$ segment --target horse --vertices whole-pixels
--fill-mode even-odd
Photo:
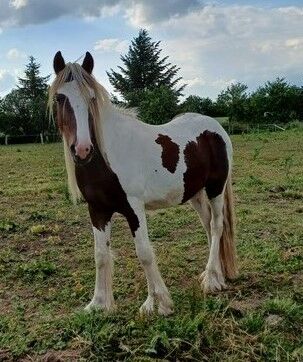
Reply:
[[[140,313],[147,314],[153,313],[156,305],[160,315],[170,315],[173,311],[173,302],[159,270],[154,252],[149,240],[145,209],[155,209],[179,205],[189,201],[198,214],[206,232],[210,250],[207,265],[200,277],[201,286],[205,293],[223,290],[226,286],[225,280],[234,278],[237,272],[232,181],[231,182],[232,159],[232,145],[229,137],[221,125],[210,117],[195,113],[185,113],[177,116],[168,123],[161,125],[151,125],[141,122],[135,113],[112,104],[108,92],[93,76],[94,60],[90,53],[86,52],[82,65],[75,63],[66,63],[60,51],[54,55],[53,65],[56,76],[50,87],[48,107],[52,113],[56,105],[57,124],[63,139],[64,151],[70,194],[74,202],[82,198],[87,202],[94,236],[96,274],[93,300],[84,308],[89,311],[94,308],[110,310],[115,306],[112,287],[112,259],[110,245],[110,236],[114,213],[118,213],[125,217],[134,239],[136,252],[145,272],[147,283],[148,295],[146,300],[140,308]]]

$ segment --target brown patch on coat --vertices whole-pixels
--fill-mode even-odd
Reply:
[[[162,154],[161,156],[162,160],[162,164],[169,172],[173,173],[177,170],[176,169],[179,159],[179,145],[178,145],[172,141],[170,137],[166,135],[159,134],[157,139],[155,141],[156,143],[161,145],[162,147]]]
[[[203,188],[205,188],[208,198],[211,199],[222,193],[228,174],[228,160],[225,142],[219,134],[209,131],[205,131],[196,138],[196,141],[192,141],[188,142],[184,150],[184,158],[187,169],[183,176],[184,182],[184,193],[182,203],[183,203],[190,199],[199,191]]]
[[[91,161],[84,165],[75,165],[75,172],[78,186],[84,198],[87,202],[89,206],[89,212],[93,226],[104,231],[105,227],[115,212],[122,214],[127,220],[133,236],[135,236],[135,232],[139,227],[139,221],[137,216],[134,212],[129,203],[125,192],[122,187],[117,176],[103,158],[93,137],[92,138],[95,149],[95,151]]]
[[[121,185],[117,176],[106,162],[98,148],[94,135],[91,115],[89,115],[89,124],[92,142],[95,150],[91,160],[86,164],[75,164],[75,172],[78,186],[85,200],[87,201],[92,224],[97,228],[104,231],[105,227],[112,217],[113,213],[117,212],[125,216],[129,224],[133,237],[139,226],[139,221],[137,216],[129,204],[127,198],[126,194]],[[70,145],[76,142],[76,120],[74,112],[67,97],[62,94],[57,94],[57,120],[60,131],[66,138]]]
[[[68,99],[65,95],[61,94],[56,94],[57,106],[57,121],[58,127],[60,131],[65,137],[69,145],[73,144],[76,140],[76,136],[77,126],[74,111]]]

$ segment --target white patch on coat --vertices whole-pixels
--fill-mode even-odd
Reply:
[[[114,304],[114,300],[112,288],[112,257],[110,249],[110,243],[111,221],[105,226],[105,230],[103,231],[93,227],[93,230],[95,242],[95,256],[96,272],[95,289],[93,298],[91,302],[87,305],[86,310],[89,310],[93,308],[102,308],[108,310],[112,308]]]
[[[58,90],[58,93],[65,95],[68,99],[73,110],[75,115],[77,128],[77,145],[88,146],[88,148],[92,144],[90,136],[88,117],[89,116],[88,111],[88,106],[85,101],[75,80],[67,82]]]
[[[215,120],[207,116],[193,113],[186,113],[177,117],[167,124],[156,126],[149,125],[142,122],[134,122],[132,117],[117,112],[108,113],[104,121],[104,140],[106,152],[110,166],[117,175],[122,186],[127,195],[131,197],[136,197],[141,200],[150,208],[164,207],[176,205],[182,202],[184,191],[184,183],[183,176],[186,171],[186,166],[184,158],[184,150],[189,141],[195,141],[198,136],[206,130],[219,134],[225,142],[229,164],[229,169],[231,169],[232,157],[232,146],[229,137],[221,125]],[[162,164],[162,147],[155,142],[159,134],[168,135],[175,144],[179,145],[179,160],[176,169],[174,173],[169,172]]]

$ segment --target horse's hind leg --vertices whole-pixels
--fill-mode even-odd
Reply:
[[[163,315],[167,315],[172,313],[173,304],[168,290],[163,280],[159,271],[154,253],[149,240],[144,205],[141,201],[135,198],[129,198],[129,202],[139,221],[139,227],[134,233],[137,255],[144,269],[148,286],[148,296],[146,300],[140,308],[140,313],[145,314],[153,313],[155,297],[159,303],[158,313]]]
[[[223,231],[223,215],[224,197],[224,193],[223,193],[209,200],[210,207],[211,211],[211,220],[210,224],[211,230],[211,244],[209,258],[206,267],[205,271],[202,273],[201,278],[202,282],[201,282],[204,292],[212,292],[223,289],[226,287],[224,279],[224,275],[222,271],[220,257],[220,241]]]
[[[211,246],[211,229],[210,225],[211,219],[211,211],[208,199],[205,191],[203,189],[199,192],[190,200],[193,207],[197,212],[201,221],[202,224],[206,232],[209,246]]]

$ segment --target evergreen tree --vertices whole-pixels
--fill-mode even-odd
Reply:
[[[44,77],[40,76],[40,64],[38,64],[33,56],[29,56],[29,62],[26,66],[25,72],[25,78],[19,77],[19,84],[18,88],[22,90],[25,96],[32,100],[36,99],[37,97],[44,96],[47,90],[47,83],[50,76]]]
[[[38,64],[33,56],[29,56],[29,62],[26,66],[24,78],[19,77],[19,82],[18,89],[20,96],[27,105],[27,109],[29,116],[29,122],[31,126],[32,132],[40,132],[44,133],[46,121],[47,121],[46,111],[47,95],[47,91],[49,76],[43,77],[40,74],[40,64]]]
[[[180,68],[168,62],[168,56],[161,58],[160,41],[156,42],[152,40],[145,29],[139,31],[139,35],[132,41],[127,54],[120,57],[125,67],[119,66],[120,73],[112,69],[107,73],[110,81],[116,91],[120,93],[128,105],[132,107],[140,105],[140,100],[142,96],[142,92],[151,91],[161,86],[165,86],[174,93],[177,97],[182,94],[185,85],[178,86],[177,84],[182,78],[176,76]]]

